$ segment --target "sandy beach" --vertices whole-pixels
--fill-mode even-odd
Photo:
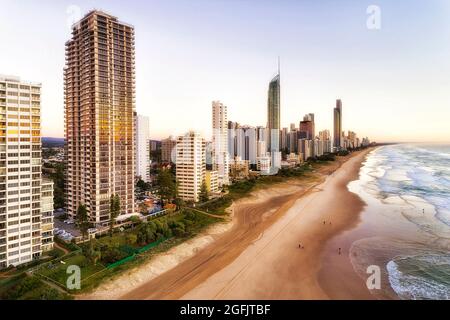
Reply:
[[[332,299],[343,285],[347,288],[346,292],[352,292],[352,298],[373,299],[364,282],[353,270],[344,243],[341,254],[334,248],[326,247],[327,242],[344,231],[355,227],[359,221],[359,215],[365,203],[356,195],[347,190],[348,182],[357,179],[360,166],[369,150],[365,150],[322,167],[308,179],[294,180],[257,191],[232,205],[232,221],[213,228],[184,244],[156,257],[144,265],[102,285],[89,295],[83,295],[82,299],[285,299]],[[333,272],[333,276],[319,277],[323,265],[329,265],[330,260],[339,272]]]

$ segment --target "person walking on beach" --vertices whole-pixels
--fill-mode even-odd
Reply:
[[[340,256],[341,254],[341,248],[339,246],[338,252]]]

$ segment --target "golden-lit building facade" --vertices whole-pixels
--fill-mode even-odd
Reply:
[[[134,177],[135,173],[134,144],[135,75],[134,28],[103,12],[94,9],[72,27],[72,37],[66,44],[66,66],[64,70],[65,96],[65,126],[66,206],[69,216],[75,217],[79,204],[86,205],[91,222],[97,225],[108,224],[110,198],[114,193],[121,196],[121,214],[134,213]]]

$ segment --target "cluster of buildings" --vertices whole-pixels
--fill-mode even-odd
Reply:
[[[219,194],[222,186],[229,184],[233,181],[248,178],[252,172],[262,175],[272,175],[277,173],[279,169],[285,166],[292,167],[310,159],[334,152],[366,146],[371,142],[366,138],[360,140],[354,132],[349,131],[347,136],[342,130],[342,101],[337,99],[335,111],[335,132],[341,132],[333,141],[329,129],[315,133],[315,118],[313,113],[307,113],[299,123],[298,128],[294,122],[289,127],[279,129],[279,73],[271,82],[269,86],[268,113],[269,120],[267,126],[255,126],[241,125],[237,122],[227,121],[227,107],[219,101],[212,101],[212,120],[213,130],[212,141],[208,142],[199,134],[192,131],[176,138],[170,137],[162,141],[161,146],[162,160],[176,165],[176,177],[179,187],[178,194],[183,200],[197,202],[201,192],[202,184],[206,183],[209,192],[213,194]]]
[[[66,64],[64,70],[64,122],[65,208],[69,218],[75,219],[80,205],[85,205],[91,223],[96,226],[106,226],[110,219],[110,197],[119,194],[122,218],[135,214],[135,183],[137,177],[150,183],[150,152],[161,148],[161,161],[175,164],[179,198],[188,201],[198,202],[205,186],[210,195],[219,195],[223,187],[236,180],[248,177],[251,171],[269,175],[276,174],[283,165],[294,165],[313,157],[334,151],[368,144],[368,139],[360,140],[353,131],[343,136],[342,125],[342,102],[338,100],[334,113],[334,141],[327,129],[316,134],[314,114],[306,114],[298,127],[293,123],[289,129],[280,127],[280,70],[269,84],[267,99],[267,126],[243,126],[228,120],[227,107],[219,101],[212,101],[212,141],[207,141],[199,134],[192,131],[177,137],[170,137],[160,142],[150,139],[149,118],[135,113],[135,39],[133,27],[102,11],[93,10],[73,25],[71,39],[65,43]],[[22,81],[18,78],[1,76],[0,81],[0,268],[25,263],[41,257],[44,252],[53,248],[53,183],[42,177],[40,98],[41,85]]]

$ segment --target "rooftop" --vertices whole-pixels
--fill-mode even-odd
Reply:
[[[0,74],[0,81],[11,82],[30,85],[35,86],[39,86],[43,85],[41,83],[26,81],[21,81],[21,78],[17,76],[9,75],[4,75]]]

